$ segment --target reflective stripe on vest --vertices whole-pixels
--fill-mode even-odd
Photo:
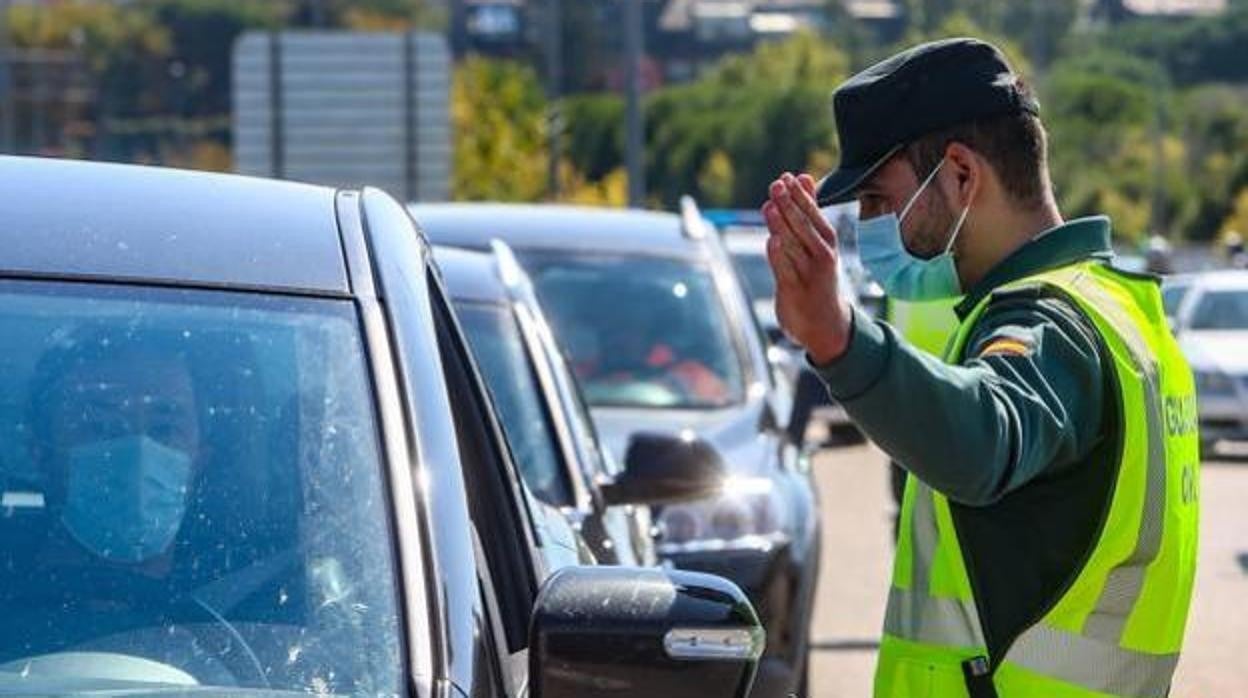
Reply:
[[[1191,392],[1191,376],[1168,332],[1161,336],[1152,317],[1141,312],[1137,321],[1124,307],[1132,281],[1098,277],[1099,270],[1088,262],[1022,281],[1017,286],[1043,284],[1068,297],[1087,315],[1110,348],[1124,410],[1121,427],[1133,440],[1123,448],[1109,518],[1087,565],[1055,609],[1065,602],[1087,614],[1077,632],[1059,627],[1069,619],[1052,612],[1013,641],[1004,658],[994,658],[995,683],[1001,696],[1165,698],[1179,656],[1164,639],[1125,645],[1128,624],[1141,607],[1150,565],[1157,560],[1165,542],[1171,457],[1186,458],[1197,437],[1184,429],[1167,430],[1165,388]],[[903,527],[889,602],[876,685],[878,697],[909,698],[913,686],[923,686],[922,671],[948,672],[953,660],[987,654],[969,583],[962,583],[966,571],[944,497],[910,476],[903,506]],[[1190,565],[1194,568],[1195,508],[1189,524],[1174,532],[1187,555],[1170,563],[1182,608],[1144,609],[1179,627],[1179,640],[1190,597]],[[956,362],[989,301],[985,299],[966,320],[949,348],[948,359]],[[1163,385],[1159,360],[1166,360],[1167,384]],[[1152,331],[1152,343],[1143,335],[1141,321]],[[1099,552],[1104,577],[1095,576]],[[940,585],[933,584],[941,569],[946,577]],[[1190,438],[1169,451],[1175,438]],[[1121,557],[1110,553],[1122,547]],[[1132,534],[1131,548],[1123,547]]]

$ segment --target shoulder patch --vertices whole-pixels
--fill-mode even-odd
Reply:
[[[1001,337],[991,341],[979,352],[978,357],[983,358],[990,356],[1010,355],[1015,356],[1030,356],[1034,350],[1033,343],[1025,339],[1013,337]]]

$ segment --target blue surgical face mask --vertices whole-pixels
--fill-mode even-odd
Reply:
[[[69,451],[66,501],[62,521],[72,536],[86,549],[112,562],[137,563],[156,557],[168,549],[177,533],[184,515],[192,470],[190,455],[166,446],[146,436],[131,436],[80,446]]]
[[[892,213],[861,221],[857,230],[859,252],[863,264],[889,297],[905,301],[919,301],[951,298],[963,295],[952,250],[953,246],[969,212],[969,205],[963,209],[943,252],[929,259],[918,258],[906,248],[900,226],[915,203],[943,166],[943,159],[924,181],[902,210],[900,217]]]

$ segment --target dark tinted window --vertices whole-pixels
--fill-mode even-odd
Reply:
[[[524,339],[508,307],[469,303],[458,303],[456,310],[472,351],[492,396],[515,460],[527,485],[538,498],[556,506],[572,506],[574,502],[549,415],[544,404],[542,389],[526,349]]]

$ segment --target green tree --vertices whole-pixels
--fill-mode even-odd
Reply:
[[[1248,234],[1248,188],[1244,188],[1233,199],[1229,208],[1228,215],[1221,225],[1219,232],[1221,236],[1228,236],[1232,233],[1238,234],[1241,238]]]
[[[147,117],[160,112],[164,103],[162,93],[172,41],[167,29],[136,9],[111,3],[79,1],[45,5],[13,5],[9,11],[9,26],[14,47],[26,51],[33,65],[44,71],[51,68],[43,59],[52,54],[69,60],[77,56],[97,97],[73,115],[46,103],[38,105],[39,112],[19,116],[19,123],[30,123],[29,147],[43,151],[61,146],[70,154],[122,160],[141,158],[154,159],[159,148],[155,142],[139,142],[124,148],[109,132],[113,120]],[[72,139],[65,135],[71,125],[79,137]]]
[[[921,40],[957,36],[996,37],[995,43],[1008,43],[1013,50],[1011,58],[1016,60],[1022,57],[1025,49],[1030,62],[1044,69],[1060,52],[1060,47],[1072,31],[1080,10],[1080,0],[1045,0],[1022,2],[1004,2],[1000,0],[904,0],[903,9],[907,21],[906,42],[912,44]],[[1013,40],[1003,42],[1006,36]]]
[[[1043,96],[1043,115],[1050,134],[1050,157],[1054,181],[1059,199],[1068,215],[1107,213],[1115,218],[1116,231],[1132,238],[1148,233],[1148,224],[1154,217],[1153,205],[1162,204],[1171,222],[1180,209],[1176,202],[1183,196],[1171,189],[1183,187],[1183,182],[1159,181],[1159,174],[1181,165],[1184,155],[1181,141],[1161,138],[1160,130],[1169,108],[1156,84],[1160,68],[1149,62],[1114,53],[1100,52],[1061,61],[1054,67]]]
[[[750,54],[729,57],[697,83],[662,90],[648,102],[648,178],[654,195],[670,207],[685,193],[703,197],[709,193],[726,205],[756,207],[765,197],[767,184],[783,171],[803,171],[816,152],[835,151],[835,136],[830,108],[831,90],[847,77],[849,66],[846,55],[814,34],[800,34],[782,42],[763,44]],[[705,178],[714,157],[726,157],[733,173],[730,199],[722,199],[723,180]],[[716,192],[703,191],[703,184],[715,181]]]
[[[545,100],[541,86],[533,69],[518,63],[470,57],[456,68],[453,81],[451,111],[454,136],[453,197],[460,200],[534,201],[546,196],[547,169]]]
[[[1022,76],[1029,76],[1033,74],[1032,64],[1022,44],[1009,38],[1016,35],[1002,33],[991,24],[985,24],[979,15],[964,11],[955,11],[941,15],[940,21],[930,28],[921,30],[912,28],[900,44],[888,48],[883,55],[891,54],[923,42],[962,37],[974,37],[989,42],[1001,49],[1013,69]]]
[[[1208,239],[1218,231],[1234,203],[1235,193],[1248,184],[1248,88],[1217,85],[1196,88],[1184,95],[1181,116],[1180,133],[1188,148],[1184,169],[1192,180],[1193,199],[1189,204],[1194,210],[1183,231],[1186,238]]]
[[[682,195],[691,194],[719,205],[753,207],[763,200],[768,183],[782,171],[803,171],[813,162],[825,163],[836,156],[836,143],[830,107],[831,90],[846,77],[850,66],[846,54],[814,34],[799,34],[785,41],[763,44],[748,54],[727,57],[697,82],[661,89],[649,97],[646,104],[647,180],[651,197],[668,207],[674,206]],[[592,180],[620,168],[623,160],[623,101],[614,95],[579,96],[566,102],[568,156],[573,165]]]
[[[253,28],[276,29],[285,21],[285,9],[281,3],[255,3],[232,0],[145,0],[136,6],[156,25],[162,27],[169,37],[168,69],[160,85],[167,101],[166,110],[186,117],[228,114],[231,106],[230,82],[232,67],[232,51],[235,41],[242,32]]]
[[[561,111],[566,125],[564,143],[564,151],[573,166],[589,180],[596,181],[622,166],[624,159],[624,135],[625,103],[620,96],[610,93],[593,93],[573,96],[563,100]]]
[[[698,176],[698,188],[702,195],[702,203],[707,206],[720,207],[732,205],[735,180],[735,170],[731,159],[723,150],[716,150],[711,153]]]

